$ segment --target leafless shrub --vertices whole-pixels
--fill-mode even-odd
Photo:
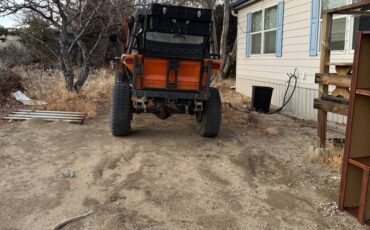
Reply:
[[[10,94],[18,90],[24,90],[22,83],[21,77],[19,75],[12,71],[7,69],[1,69],[0,67],[0,104],[3,105],[10,98]]]
[[[10,44],[2,48],[0,48],[0,67],[7,68],[9,68],[20,65],[27,65],[33,62],[34,59],[32,57],[25,49],[20,46],[14,44]]]
[[[78,93],[65,91],[65,88],[63,76],[61,73],[42,79],[39,78],[38,73],[30,73],[33,82],[26,81],[26,88],[29,93],[30,97],[37,99],[46,101],[47,105],[37,106],[38,109],[81,112],[87,114],[87,118],[94,118],[97,114],[99,107],[104,107],[110,104],[111,100],[111,94],[114,81],[113,74],[105,69],[102,69],[91,74],[91,76],[87,81],[83,89]]]

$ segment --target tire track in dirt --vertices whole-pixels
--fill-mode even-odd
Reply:
[[[324,219],[321,212],[317,211],[316,202],[322,202],[334,194],[318,174],[330,177],[333,173],[318,166],[305,162],[305,153],[303,147],[307,137],[301,137],[297,127],[285,127],[281,136],[268,136],[253,127],[249,129],[223,127],[220,137],[213,139],[200,138],[195,130],[196,125],[193,119],[183,116],[175,116],[165,121],[160,121],[150,115],[135,116],[133,127],[135,132],[131,136],[124,138],[115,138],[110,135],[109,124],[109,114],[103,114],[93,121],[89,121],[83,126],[55,123],[24,123],[5,126],[0,131],[0,159],[5,160],[1,163],[0,176],[0,228],[39,229],[41,225],[49,228],[62,220],[92,210],[96,213],[65,228],[68,229],[243,229],[247,228],[252,229],[317,229],[328,227],[338,229],[361,228],[342,215]],[[69,169],[76,172],[76,178],[60,178],[60,171],[64,169]],[[286,124],[288,119],[275,114],[271,119],[278,123]],[[286,142],[287,134],[295,132],[295,137]],[[313,130],[303,130],[305,134]],[[318,186],[316,190],[312,189],[313,185]]]

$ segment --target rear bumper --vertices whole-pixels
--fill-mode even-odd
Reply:
[[[166,91],[146,90],[133,90],[133,95],[137,96],[138,97],[160,98],[162,98],[172,100],[182,99],[195,100],[207,100],[209,96],[205,93],[193,92],[180,92],[176,91],[176,92],[170,91]]]

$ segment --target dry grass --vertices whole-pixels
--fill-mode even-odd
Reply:
[[[326,151],[327,153],[325,158],[323,159],[326,164],[335,169],[339,171],[340,171],[342,166],[343,152],[344,152],[343,148],[339,148],[332,145],[333,144],[328,144]]]
[[[28,94],[31,98],[46,101],[47,105],[38,106],[35,108],[40,109],[62,111],[68,111],[81,112],[86,114],[88,118],[94,118],[97,114],[99,107],[103,107],[111,103],[111,94],[114,81],[113,75],[109,70],[104,69],[97,71],[90,75],[87,81],[83,87],[80,93],[68,92],[65,88],[64,80],[61,73],[57,73],[41,78],[39,72],[35,71],[27,71],[23,70],[18,70],[23,73],[24,80]]]
[[[254,112],[249,112],[247,107],[250,105],[250,99],[235,91],[230,88],[235,85],[235,80],[231,79],[228,79],[212,84],[219,89],[221,94],[223,106],[223,122],[229,125],[235,125],[239,127],[243,127],[252,128],[257,131],[258,129],[264,135],[280,135],[282,130],[278,127],[270,127],[268,123],[269,122],[264,119],[264,115]],[[332,144],[327,143],[329,144],[323,154],[319,154],[315,160],[315,161],[322,162],[328,165],[332,168],[339,171],[341,168],[342,163],[343,149],[336,147]]]
[[[88,118],[96,117],[99,107],[103,108],[111,103],[111,93],[114,82],[113,73],[106,69],[102,69],[92,74],[87,81],[79,94],[66,91],[63,76],[60,72],[49,74],[43,73],[41,78],[41,72],[39,67],[35,66],[35,68],[29,67],[23,67],[15,70],[22,76],[27,95],[34,99],[46,101],[46,105],[35,107],[38,109],[65,111],[73,111],[86,113]],[[235,85],[235,80],[223,80],[222,82],[213,84],[220,89],[223,105],[223,119],[226,123],[247,126],[251,123],[246,112],[246,105],[249,104],[249,99],[234,90],[231,90],[230,87]]]
[[[227,125],[242,128],[253,129],[260,132],[265,135],[276,135],[277,132],[280,132],[280,129],[270,126],[270,122],[267,121],[264,114],[259,113],[250,111],[251,99],[235,91],[235,89],[231,89],[231,87],[235,86],[235,79],[227,79],[220,82],[216,82],[212,85],[216,87],[220,90],[222,101],[222,122]]]
[[[235,79],[224,79],[226,80],[222,80],[222,82],[216,82],[212,85],[219,89],[222,97],[222,102],[225,103],[229,103],[233,106],[237,108],[242,108],[246,106],[244,105],[250,104],[250,99],[239,93],[234,90],[231,89],[232,86],[235,86]]]
[[[322,163],[323,163],[336,170],[339,172],[341,170],[343,155],[344,150],[342,148],[334,146],[332,143],[328,143],[325,149],[321,149],[321,148],[315,146],[315,147],[311,146],[308,151],[309,151],[311,162]]]
[[[231,125],[243,126],[244,127],[250,125],[250,124],[247,112],[247,105],[250,104],[249,99],[236,91],[231,89],[232,86],[235,86],[235,79],[227,79],[220,82],[213,82],[213,86],[219,89],[221,94],[223,109],[222,107],[223,112],[222,114],[223,118],[222,119],[224,123]]]

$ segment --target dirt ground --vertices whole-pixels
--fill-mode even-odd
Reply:
[[[177,115],[163,121],[149,114],[134,116],[133,135],[123,138],[114,138],[110,132],[110,113],[108,108],[93,120],[89,120],[82,126],[58,122],[50,123],[35,120],[18,123],[12,123],[0,126],[0,229],[50,229],[58,223],[71,217],[94,211],[92,215],[67,225],[62,229],[363,229],[352,217],[335,211],[340,175],[324,164],[312,163],[308,151],[315,142],[315,127],[310,124],[295,120],[282,115],[256,115],[248,118],[250,124],[233,119],[234,115],[229,113],[224,120],[220,136],[214,139],[201,138],[196,132],[196,123],[191,116]],[[329,136],[344,134],[331,132]]]

